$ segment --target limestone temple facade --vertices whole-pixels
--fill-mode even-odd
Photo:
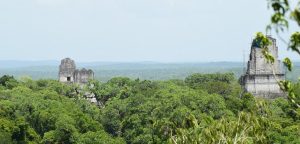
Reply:
[[[75,68],[77,67],[76,66],[75,61],[69,58],[64,58],[66,59],[61,60],[61,63],[59,67],[59,81],[65,83],[72,83],[85,84],[87,83],[89,79],[94,79],[94,72],[91,70],[90,69],[88,70],[84,68],[79,70]]]
[[[262,53],[262,50],[256,40],[253,40],[251,48],[250,58],[247,65],[247,69],[245,73],[240,79],[241,84],[246,92],[252,93],[254,96],[266,98],[274,98],[284,96],[284,94],[281,90],[278,84],[278,81],[281,80],[285,79],[285,75],[283,71],[283,66],[280,60],[278,60],[278,48],[276,44],[276,39],[272,38],[273,37],[268,36],[269,40],[271,40],[273,44],[268,47],[270,53],[274,56],[275,60],[274,64],[267,63]]]

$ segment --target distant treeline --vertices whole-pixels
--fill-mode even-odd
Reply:
[[[122,76],[131,78],[135,79],[136,78],[152,80],[183,79],[189,75],[193,73],[222,73],[227,72],[234,73],[236,78],[240,77],[244,71],[243,64],[238,62],[217,62],[215,63],[172,63],[168,64],[158,63],[101,63],[79,64],[78,67],[84,67],[92,69],[95,73],[95,78],[100,81],[105,82],[114,77],[118,76]],[[35,80],[40,79],[58,79],[58,66],[53,65],[46,66],[18,67],[18,66],[11,68],[0,66],[0,75],[6,75],[4,74],[14,75],[18,80],[22,77],[30,77]],[[295,68],[293,72],[287,73],[287,79],[291,80],[296,81],[300,75],[300,63],[296,63]]]

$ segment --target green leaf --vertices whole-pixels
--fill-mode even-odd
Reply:
[[[273,63],[275,62],[275,58],[274,57],[269,51],[267,47],[263,48],[263,51],[262,52],[264,56],[268,63],[274,64]]]
[[[283,80],[285,81],[280,81],[279,84],[280,88],[284,91],[287,91],[288,92],[292,90],[292,85],[290,81]]]
[[[292,71],[293,64],[289,58],[285,58],[283,61],[284,65],[288,68],[289,71]]]
[[[272,41],[266,36],[261,32],[257,32],[254,40],[256,44],[257,43],[259,46],[259,47],[263,48],[267,48],[268,46],[272,44]]]
[[[299,26],[300,26],[300,8],[299,7],[297,8],[293,11],[291,13],[291,18],[296,21]]]
[[[299,51],[300,45],[300,32],[296,32],[292,34],[290,40],[289,48],[298,53],[299,55],[300,53],[300,49]]]

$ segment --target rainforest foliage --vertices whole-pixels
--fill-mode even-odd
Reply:
[[[188,143],[300,143],[300,109],[296,108],[283,98],[268,100],[256,98],[249,94],[242,94],[240,86],[232,73],[223,74],[193,74],[182,80],[151,81],[147,80],[131,79],[124,77],[115,77],[105,83],[97,81],[90,81],[86,87],[82,88],[76,85],[62,84],[55,80],[40,80],[34,81],[28,78],[17,80],[13,77],[5,75],[0,78],[0,143],[66,143],[85,143],[89,144],[100,143],[111,144],[126,143]],[[84,99],[87,93],[94,93],[100,105],[93,104]],[[295,84],[296,101],[300,103],[300,84]]]

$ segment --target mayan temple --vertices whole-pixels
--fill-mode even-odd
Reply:
[[[59,80],[60,82],[69,83],[74,83],[83,84],[87,83],[89,79],[94,79],[94,73],[92,70],[88,70],[84,68],[80,70],[76,69],[76,65],[74,61],[75,60],[73,60],[69,58],[64,58],[66,59],[61,60],[61,63],[59,67]]]
[[[254,96],[266,98],[274,98],[284,96],[284,94],[281,90],[279,86],[277,81],[279,80],[283,80],[285,79],[285,75],[283,71],[283,67],[280,60],[278,60],[278,48],[276,44],[276,39],[272,38],[273,37],[268,36],[268,39],[272,41],[272,43],[268,48],[270,53],[274,56],[275,60],[274,64],[267,63],[262,53],[262,49],[259,45],[256,40],[253,40],[251,48],[250,58],[247,65],[247,69],[245,73],[241,78],[241,84],[246,92],[252,93]]]
[[[69,58],[66,58],[61,60],[61,63],[59,67],[59,81],[63,83],[70,84],[75,83],[80,85],[82,89],[86,84],[87,84],[89,80],[94,79],[94,72],[91,70],[90,69],[88,70],[84,68],[80,69],[76,69],[76,66],[75,61]],[[92,103],[94,103],[98,105],[97,99],[96,99],[94,94],[87,92],[85,94],[84,92],[84,97]],[[83,90],[81,89],[77,90],[79,91]]]

